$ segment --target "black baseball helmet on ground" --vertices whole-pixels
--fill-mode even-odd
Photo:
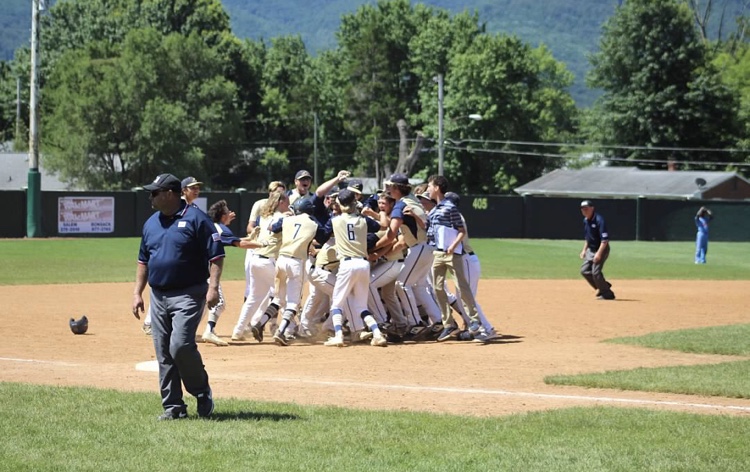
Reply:
[[[88,327],[88,318],[84,315],[78,320],[70,319],[69,324],[71,331],[75,334],[86,334]]]
[[[315,208],[313,203],[310,198],[301,198],[296,200],[292,206],[293,211],[298,215],[304,213],[310,215],[314,213]]]

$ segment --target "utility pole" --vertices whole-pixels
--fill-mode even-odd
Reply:
[[[32,0],[31,61],[29,131],[29,164],[27,194],[27,238],[41,237],[41,175],[39,171],[39,141],[38,118],[38,100],[39,86],[38,82],[39,48],[40,0]]]
[[[20,124],[21,118],[21,77],[17,77],[16,98],[16,131],[14,137],[14,142],[20,138],[21,128]]]
[[[438,74],[437,78],[438,88],[438,175],[444,175],[444,116],[443,102],[444,96],[444,82],[442,74]]]
[[[318,117],[317,112],[313,112],[314,122],[314,170],[313,174],[314,180],[314,184],[317,188],[319,179],[318,178]]]

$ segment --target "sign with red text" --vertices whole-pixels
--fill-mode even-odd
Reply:
[[[106,233],[114,233],[114,218],[115,210],[114,197],[82,197],[58,197],[58,233],[63,234]]]

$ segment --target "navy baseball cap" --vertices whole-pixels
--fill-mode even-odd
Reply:
[[[310,173],[306,170],[301,170],[297,172],[295,176],[295,180],[299,180],[304,178],[308,178],[312,179],[312,177]]]
[[[349,179],[345,188],[346,188],[358,194],[362,194],[363,188],[363,184],[362,180],[358,179]]]
[[[203,182],[198,181],[195,177],[189,176],[182,180],[181,184],[181,188],[183,189],[194,186],[203,184]]]
[[[168,173],[158,175],[151,183],[143,186],[144,189],[148,191],[165,190],[171,190],[179,193],[181,190],[181,182],[178,178],[173,175]]]
[[[338,194],[337,199],[340,205],[344,207],[349,207],[355,200],[355,195],[353,191],[347,188],[341,190]]]
[[[583,200],[580,204],[580,206],[581,208],[586,207],[593,207],[594,205],[592,201],[588,200]]]
[[[410,185],[409,181],[406,175],[397,173],[396,174],[392,174],[389,178],[386,183],[391,184],[406,185]]]

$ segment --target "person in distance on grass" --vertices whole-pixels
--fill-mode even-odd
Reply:
[[[596,298],[602,300],[615,300],[615,294],[611,289],[611,285],[605,278],[602,270],[610,252],[609,237],[604,218],[596,211],[593,203],[589,200],[583,200],[580,205],[582,215],[583,213],[584,243],[580,256],[584,261],[579,272],[596,291]]]
[[[695,264],[706,264],[706,258],[709,236],[709,223],[712,218],[712,212],[706,208],[702,206],[699,210],[694,218],[697,229],[696,241]]]
[[[150,305],[152,316],[152,337],[159,369],[159,383],[164,411],[159,420],[183,419],[187,417],[187,407],[183,399],[182,386],[197,399],[197,412],[200,417],[208,417],[213,413],[214,405],[208,376],[196,343],[196,334],[205,306],[214,307],[219,301],[218,289],[225,253],[214,224],[206,214],[180,198],[181,181],[171,174],[164,173],[143,188],[150,192],[151,205],[156,211],[144,224],[138,259],[132,307],[132,313],[138,320],[145,307],[142,294],[147,282],[151,288]]]

